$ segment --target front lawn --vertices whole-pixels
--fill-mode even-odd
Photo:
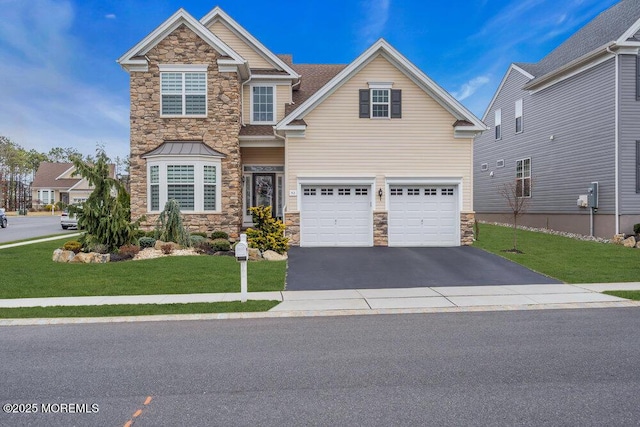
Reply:
[[[66,239],[21,246],[0,250],[0,298],[18,298],[109,295],[137,295],[234,292],[240,292],[240,265],[233,257],[219,256],[173,256],[147,260],[118,262],[103,264],[74,264],[56,263],[52,261],[53,250],[65,243]],[[261,262],[248,262],[248,292],[283,290],[286,270],[286,262]]]
[[[614,296],[631,300],[640,301],[640,291],[605,291],[604,294],[610,295]]]
[[[640,249],[633,249],[615,245],[586,241],[582,241],[560,236],[522,230],[518,230],[518,249],[525,253],[520,254],[502,251],[513,248],[513,228],[485,224],[479,224],[480,229],[479,238],[473,245],[511,260],[540,273],[556,278],[567,283],[605,283],[638,281],[640,277]]]
[[[262,312],[267,311],[277,305],[280,301],[248,301],[244,303],[236,301],[233,302],[203,303],[173,304],[140,304],[118,305],[84,306],[27,307],[23,308],[0,308],[0,318],[48,318],[71,317],[97,317],[132,316],[190,314],[244,312]]]

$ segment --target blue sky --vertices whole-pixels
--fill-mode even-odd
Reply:
[[[287,1],[221,0],[217,1],[115,0],[0,0],[0,133],[26,148],[46,152],[53,147],[75,147],[85,154],[93,154],[97,144],[105,145],[108,155],[124,157],[129,154],[129,94],[128,75],[114,61],[182,6],[198,20],[218,4],[274,53],[291,53],[296,63],[349,63],[381,36],[475,114],[481,117],[510,62],[536,62],[600,12],[614,4],[617,0],[419,0],[359,0]]]

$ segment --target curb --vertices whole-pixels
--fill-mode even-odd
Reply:
[[[450,313],[479,312],[529,311],[542,310],[576,309],[613,308],[625,308],[640,307],[640,301],[621,301],[619,302],[573,303],[549,304],[489,306],[457,307],[406,309],[345,310],[264,312],[242,313],[225,313],[173,315],[131,316],[76,318],[40,318],[18,319],[0,319],[0,326],[35,326],[81,324],[130,323],[146,322],[175,321],[224,320],[292,318],[311,317],[327,317],[396,314],[427,314]]]
[[[45,238],[20,242],[16,243],[12,243],[3,245],[0,245],[0,249],[4,249],[32,244],[51,241],[56,240],[60,240],[69,237],[74,237],[79,235],[82,233],[79,232],[75,233],[63,234],[56,236]]]

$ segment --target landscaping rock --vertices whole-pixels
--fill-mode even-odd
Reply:
[[[637,242],[635,247],[638,248],[640,248],[640,241]]]
[[[55,262],[69,263],[73,258],[74,258],[75,254],[73,251],[69,251],[61,249],[56,249],[53,254],[53,258],[51,259]]]
[[[270,261],[283,261],[288,259],[288,256],[285,254],[279,254],[275,251],[267,250],[262,255],[263,259]]]
[[[636,240],[634,236],[631,236],[625,239],[624,238],[623,245],[626,247],[634,248],[636,245]]]
[[[258,248],[248,248],[248,252],[249,260],[261,260],[262,258],[262,256]]]
[[[624,235],[625,234],[615,234],[611,242],[614,244],[619,245],[623,245],[623,241],[625,240]]]
[[[91,258],[89,253],[85,253],[81,252],[77,254],[68,262],[73,263],[90,263],[90,258]]]

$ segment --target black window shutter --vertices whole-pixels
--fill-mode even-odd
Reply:
[[[370,106],[369,108],[370,91],[367,89],[359,89],[359,118],[370,118]]]
[[[402,118],[401,97],[401,90],[391,90],[391,118]]]

